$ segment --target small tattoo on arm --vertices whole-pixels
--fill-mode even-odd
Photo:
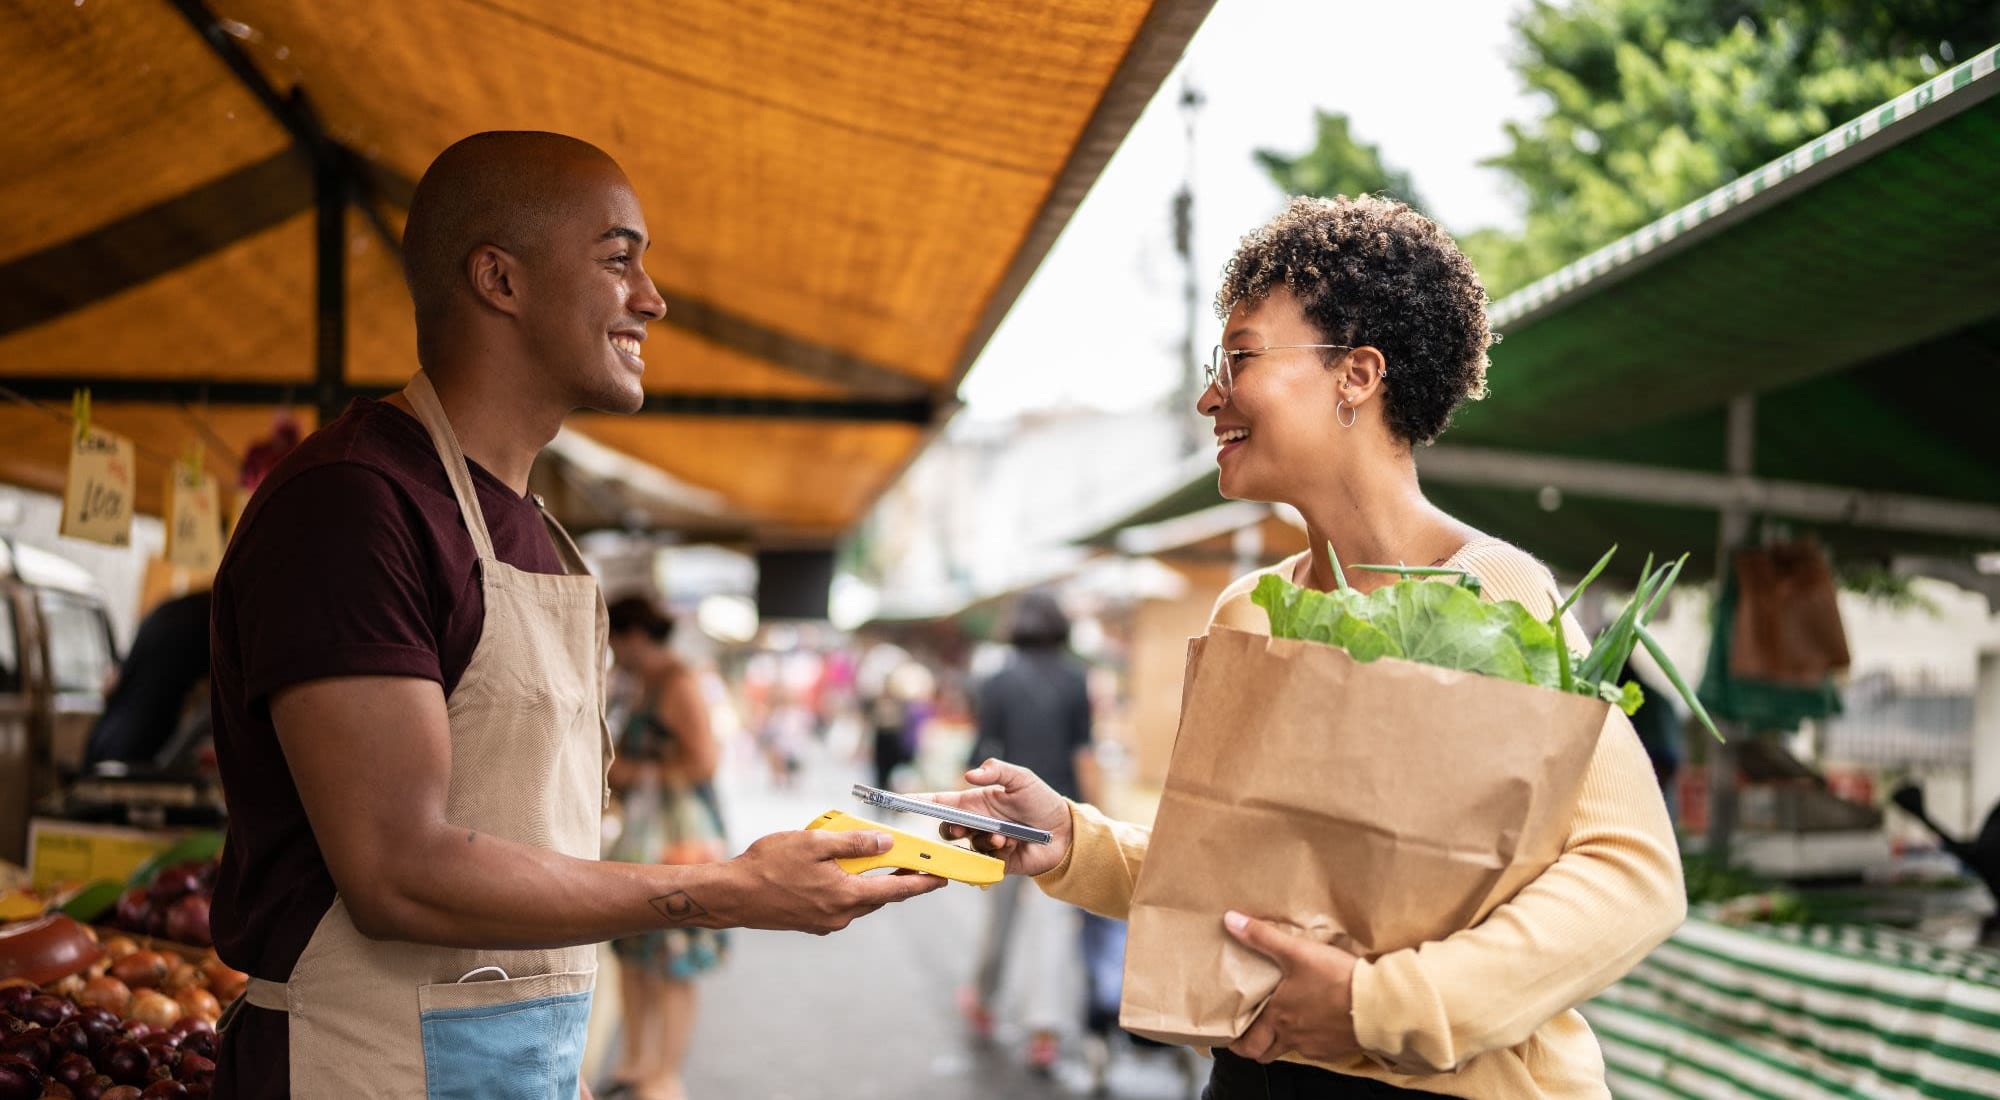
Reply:
[[[650,899],[649,904],[664,917],[673,923],[682,923],[707,916],[708,912],[685,889]]]
[[[469,830],[467,836],[466,840],[468,844],[474,843],[476,836],[476,830]]]

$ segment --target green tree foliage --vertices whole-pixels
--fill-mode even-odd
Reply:
[[[1329,197],[1337,195],[1382,194],[1402,201],[1423,212],[1429,213],[1409,174],[1384,162],[1378,146],[1360,140],[1352,134],[1347,115],[1317,109],[1314,146],[1296,155],[1261,148],[1253,155],[1280,190],[1287,194]],[[1526,248],[1520,236],[1500,229],[1484,228],[1458,234],[1457,241],[1474,263],[1490,290],[1497,285],[1518,286],[1530,280],[1537,273],[1529,269]]]
[[[1834,3],[1827,0],[1575,0],[1562,4],[1540,0],[1516,22],[1516,72],[1548,106],[1541,118],[1507,126],[1512,149],[1488,162],[1509,175],[1525,200],[1527,221],[1519,267],[1542,274],[1651,221],[1898,94],[2000,37],[2000,6],[1989,0],[1887,0],[1875,3]]]
[[[1645,224],[1809,140],[2000,40],[2000,4],[1990,0],[1883,0],[1873,3],[1820,0],[1538,0],[1516,23],[1515,72],[1544,105],[1541,116],[1506,126],[1511,149],[1486,163],[1504,172],[1523,199],[1527,223],[1520,234],[1486,228],[1460,232],[1459,239],[1496,298]],[[1261,150],[1256,156],[1286,191],[1324,195],[1382,190],[1411,201],[1415,192],[1407,176],[1382,163],[1376,149],[1353,140],[1341,115],[1319,112],[1318,145],[1293,158]]]
[[[1286,194],[1325,196],[1382,193],[1422,210],[1422,204],[1408,173],[1385,165],[1378,146],[1361,142],[1351,134],[1347,115],[1316,110],[1316,138],[1313,147],[1293,157],[1270,150],[1259,150],[1253,155],[1271,178]]]

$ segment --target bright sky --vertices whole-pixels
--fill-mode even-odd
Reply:
[[[1506,63],[1511,44],[1508,22],[1527,0],[1219,0],[1182,61],[1143,114],[970,372],[962,390],[971,417],[989,418],[1041,407],[1079,404],[1124,411],[1162,400],[1179,382],[1183,270],[1172,249],[1171,202],[1186,169],[1187,147],[1179,98],[1187,75],[1206,99],[1196,129],[1195,231],[1202,351],[1214,342],[1208,305],[1223,264],[1240,237],[1276,212],[1282,197],[1251,157],[1256,148],[1299,153],[1312,142],[1314,108],[1347,113],[1357,139],[1379,145],[1387,163],[1408,172],[1433,214],[1455,231],[1520,224],[1519,211],[1500,174],[1477,164],[1505,147],[1502,123],[1535,113]]]

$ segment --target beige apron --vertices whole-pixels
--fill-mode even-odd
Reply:
[[[294,1098],[574,1098],[596,965],[594,946],[542,950],[473,950],[371,940],[357,933],[342,899],[335,898],[285,984],[251,979],[245,994],[250,1004],[289,1013],[291,1091]],[[603,714],[606,613],[597,585],[565,531],[542,512],[569,575],[527,573],[498,560],[462,453],[429,379],[420,370],[406,391],[445,466],[479,559],[484,615],[481,639],[447,703],[452,750],[446,819],[452,825],[589,860],[597,858],[611,744]]]

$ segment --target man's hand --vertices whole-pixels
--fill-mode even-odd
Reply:
[[[1357,958],[1348,952],[1291,933],[1274,924],[1231,911],[1224,918],[1225,926],[1239,942],[1280,965],[1281,979],[1271,999],[1247,1031],[1227,1048],[1233,1053],[1266,1064],[1292,1052],[1318,1062],[1332,1062],[1359,1052],[1352,1018],[1351,979]]]
[[[843,832],[811,830],[772,834],[755,842],[741,855],[716,869],[726,877],[712,891],[700,885],[654,901],[655,908],[672,923],[717,927],[745,927],[829,934],[886,905],[936,890],[949,883],[947,879],[923,874],[853,875],[839,867],[835,860],[877,855],[892,846],[888,834],[873,831]],[[707,893],[713,901],[700,900]]]
[[[1032,876],[1044,873],[1060,865],[1067,854],[1072,834],[1069,802],[1029,770],[1000,760],[990,759],[965,774],[971,789],[954,792],[940,792],[914,796],[965,811],[1012,821],[1051,832],[1052,842],[1042,845],[1019,842],[998,834],[982,833],[949,823],[940,826],[940,835],[951,841],[971,837],[974,849],[1003,859],[1007,873]]]

